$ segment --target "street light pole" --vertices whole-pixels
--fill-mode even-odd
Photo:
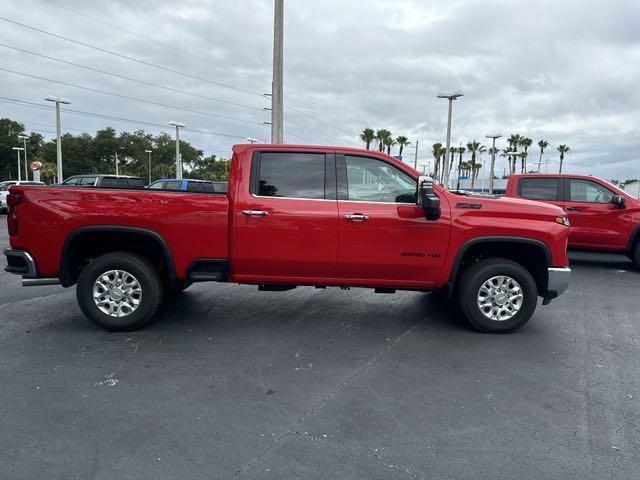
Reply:
[[[179,129],[186,126],[185,124],[180,122],[175,121],[171,121],[168,123],[176,128],[176,179],[182,179],[182,162],[180,154],[180,144]]]
[[[25,177],[26,182],[27,181],[29,180],[28,171],[27,149],[26,142],[27,138],[29,138],[26,134],[21,134],[17,137],[22,140],[23,140],[24,154]]]
[[[18,175],[18,181],[22,181],[21,178],[21,164],[20,151],[24,150],[24,148],[20,147],[13,147],[12,149],[16,151],[17,151],[17,155]]]
[[[271,143],[276,144],[283,144],[283,138],[283,34],[284,12],[284,0],[274,0],[274,31],[273,54],[272,93],[271,98],[272,102],[271,109]]]
[[[419,140],[416,140],[415,148],[414,165],[414,169],[417,170],[418,151],[419,144]]]
[[[148,153],[148,183],[150,186],[151,182],[151,156],[152,150],[148,149],[146,149],[145,152]]]
[[[448,119],[447,128],[446,151],[444,166],[443,177],[443,183],[444,187],[448,189],[449,175],[449,168],[448,161],[449,163],[450,145],[451,135],[452,113],[452,107],[453,101],[464,95],[461,91],[447,94],[443,93],[437,95],[437,98],[444,98],[448,99]]]
[[[44,99],[47,101],[55,102],[56,108],[56,133],[57,155],[57,175],[58,183],[62,183],[64,179],[63,178],[62,157],[61,140],[61,132],[60,109],[60,104],[68,104],[72,103],[68,100],[63,98],[52,96],[48,96]]]
[[[501,134],[493,133],[495,134],[487,134],[485,138],[491,138],[492,140],[491,161],[489,177],[489,194],[493,194],[494,179],[495,157],[496,150],[495,149],[496,139],[501,137]]]

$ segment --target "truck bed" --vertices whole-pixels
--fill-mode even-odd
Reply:
[[[153,232],[163,239],[172,258],[177,278],[184,278],[190,263],[198,258],[228,259],[228,198],[225,194],[166,191],[60,187],[37,188],[33,187],[17,187],[12,189],[12,193],[20,193],[23,197],[20,207],[21,212],[17,234],[12,240],[13,248],[25,248],[37,259],[38,272],[44,276],[57,276],[60,266],[60,252],[64,251],[64,244],[69,235],[86,227],[104,226],[125,227]]]

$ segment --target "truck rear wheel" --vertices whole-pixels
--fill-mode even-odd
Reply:
[[[533,314],[536,308],[538,295],[535,281],[530,273],[521,265],[508,259],[496,258],[491,258],[476,262],[465,271],[459,285],[458,292],[458,298],[461,309],[469,323],[476,329],[483,332],[496,333],[504,333],[514,331],[526,324]]]
[[[640,242],[639,240],[636,244],[635,249],[633,253],[633,257],[632,259],[637,269],[640,269]]]
[[[76,289],[76,295],[79,306],[88,319],[98,326],[110,331],[128,331],[140,328],[152,318],[161,304],[163,290],[161,278],[155,267],[143,257],[126,252],[113,252],[98,257],[86,266],[80,274]]]

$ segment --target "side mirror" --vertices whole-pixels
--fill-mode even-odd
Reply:
[[[613,195],[611,199],[611,203],[612,203],[620,208],[624,208],[626,203],[626,202],[625,198],[621,195]]]
[[[424,211],[425,217],[428,220],[436,220],[441,217],[440,200],[434,191],[432,178],[427,176],[420,176],[418,180],[418,193],[417,197],[418,205],[422,207]]]

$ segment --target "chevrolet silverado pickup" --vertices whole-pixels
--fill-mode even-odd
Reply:
[[[561,208],[527,200],[465,196],[446,191],[404,163],[382,153],[350,148],[279,145],[236,145],[233,149],[227,193],[198,193],[177,191],[58,187],[13,187],[8,197],[9,211],[7,219],[11,248],[5,250],[8,271],[23,276],[23,285],[60,284],[66,288],[76,284],[76,297],[82,312],[95,324],[109,330],[131,330],[142,326],[159,310],[163,297],[195,282],[214,281],[256,285],[262,291],[285,291],[299,286],[332,287],[366,287],[384,295],[399,290],[441,293],[440,297],[455,302],[473,327],[484,332],[507,332],[519,328],[530,319],[541,296],[545,305],[567,289],[570,277],[566,248],[569,226]]]
[[[506,196],[535,200],[555,205],[563,209],[570,220],[569,248],[620,253],[626,254],[640,269],[640,201],[606,181],[592,176],[565,174],[528,174],[510,176],[506,188]]]

